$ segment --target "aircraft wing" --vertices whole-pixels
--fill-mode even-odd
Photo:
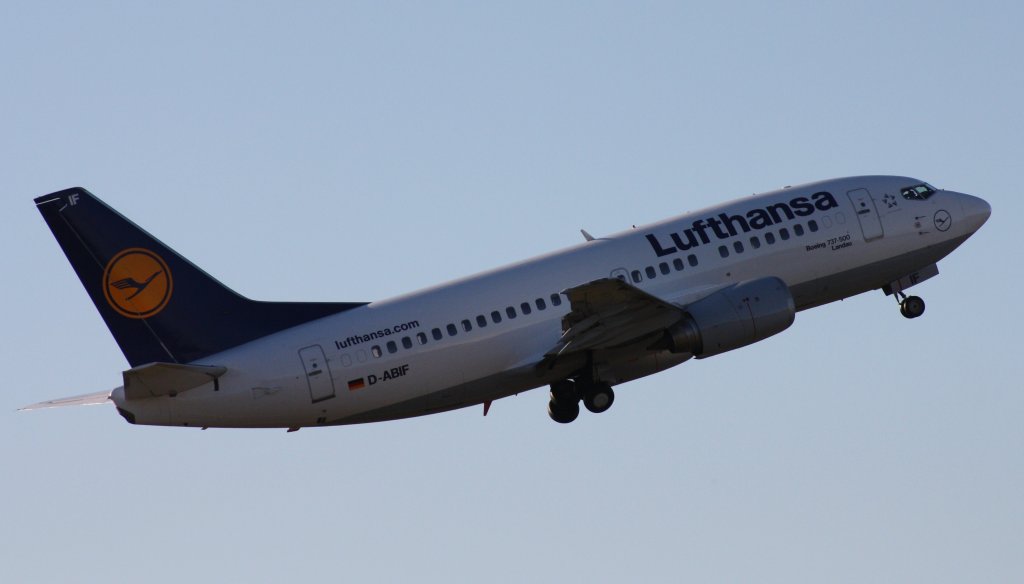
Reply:
[[[557,344],[544,355],[548,360],[576,352],[620,347],[660,332],[679,321],[685,315],[680,307],[662,300],[618,279],[604,278],[562,291],[571,302],[571,311],[563,318],[562,325],[563,334]]]
[[[26,411],[50,408],[71,406],[98,405],[106,403],[110,401],[111,390],[70,397],[55,399],[42,402],[19,408],[19,411]]]

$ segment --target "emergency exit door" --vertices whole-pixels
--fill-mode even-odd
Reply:
[[[865,241],[869,241],[880,238],[884,235],[883,228],[873,199],[867,189],[857,189],[848,192],[848,195],[854,207]]]
[[[335,396],[335,390],[332,378],[326,364],[326,359],[322,348],[319,344],[300,349],[299,354],[304,367],[312,401],[314,403],[331,398]]]

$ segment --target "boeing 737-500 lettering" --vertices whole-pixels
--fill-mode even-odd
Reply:
[[[132,424],[202,427],[276,427],[289,429],[393,420],[484,404],[485,415],[492,401],[538,387],[550,386],[549,416],[562,424],[577,419],[581,404],[594,414],[607,410],[614,401],[613,387],[694,359],[710,357],[760,341],[791,327],[797,312],[876,289],[896,298],[903,317],[916,319],[926,310],[923,300],[905,290],[938,274],[937,264],[986,223],[991,207],[981,198],[933,187],[912,177],[864,176],[822,181],[768,192],[601,238],[583,232],[586,242],[551,254],[392,299],[373,302],[305,303],[252,301],[235,293],[80,187],[36,198],[36,205],[128,361],[120,386],[108,391],[40,403],[27,408],[110,403]]]

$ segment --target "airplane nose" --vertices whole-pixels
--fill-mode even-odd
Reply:
[[[980,198],[969,195],[961,195],[960,204],[966,221],[970,227],[971,232],[977,231],[988,219],[991,214],[991,207],[988,202]]]

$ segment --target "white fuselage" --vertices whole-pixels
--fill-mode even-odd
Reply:
[[[570,302],[559,292],[600,278],[618,277],[660,299],[683,307],[725,286],[772,275],[790,286],[798,311],[884,286],[938,262],[984,223],[974,197],[940,190],[925,201],[901,198],[900,189],[921,182],[911,178],[874,176],[830,180],[759,194],[587,242],[568,249],[395,298],[377,302],[301,325],[203,359],[195,364],[223,366],[228,371],[216,382],[170,397],[126,401],[120,388],[113,393],[114,402],[142,424],[230,427],[296,427],[367,422],[421,415],[477,404],[555,382],[581,364],[568,360],[551,369],[537,366],[559,340]],[[689,355],[623,349],[598,355],[607,381],[614,385],[685,362]],[[741,217],[715,226],[707,219]],[[790,219],[779,203],[794,211]],[[830,198],[812,196],[825,191]]]

